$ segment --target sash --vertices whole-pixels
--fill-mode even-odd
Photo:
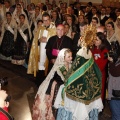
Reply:
[[[25,41],[27,44],[27,36],[25,35],[21,29],[19,29],[19,32],[22,37]]]
[[[62,73],[62,74],[65,79],[66,73],[67,75],[67,71],[65,67],[65,66],[63,66],[59,68],[61,73]]]
[[[7,25],[7,29],[14,35],[14,32],[10,25]]]
[[[14,19],[18,25],[19,22],[19,20],[17,16],[18,15],[15,15]]]
[[[86,65],[81,66],[78,70],[74,72],[75,73],[71,75],[68,79],[67,83],[66,84],[66,88],[68,86],[77,79],[78,77],[82,76],[85,72],[86,71],[92,66],[94,62],[93,57],[92,58],[88,60],[85,64]],[[73,81],[73,80],[74,80],[74,81]]]

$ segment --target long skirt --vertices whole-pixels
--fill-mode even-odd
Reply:
[[[24,65],[27,54],[27,44],[20,34],[19,33],[15,42],[15,48],[14,53],[12,57],[12,63],[15,64],[20,65]]]
[[[34,106],[33,104],[33,109],[32,120],[56,120],[57,111],[58,110],[53,107],[53,106],[58,90],[60,86],[59,83],[58,83],[55,81],[53,81],[51,88],[50,94],[46,94],[46,92],[42,94],[39,94],[39,91],[38,94],[36,96]],[[40,87],[42,87],[43,84],[42,83]]]
[[[9,57],[13,55],[14,47],[14,36],[10,31],[6,30],[4,34],[0,48],[0,50],[1,54],[5,56],[5,57]]]
[[[55,120],[98,120],[98,114],[101,110],[102,112],[103,106],[101,98],[99,98],[91,102],[91,103],[87,105],[81,102],[76,101],[71,99],[66,96],[66,93],[64,97],[64,103],[62,98],[61,96],[62,90],[64,87],[64,85],[61,85],[59,89],[58,93],[56,97],[56,99],[54,103],[54,107],[57,109],[58,109],[57,119]],[[60,104],[63,103],[65,104]]]

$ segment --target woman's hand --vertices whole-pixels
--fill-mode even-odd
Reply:
[[[51,63],[53,63],[54,64],[56,60],[57,59],[51,59]]]
[[[113,62],[113,58],[112,57],[108,57],[108,60],[111,62]]]

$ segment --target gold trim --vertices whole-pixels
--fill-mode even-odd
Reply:
[[[73,82],[84,74],[87,70],[91,68],[90,67],[94,64],[94,61],[88,69],[84,70],[86,71],[82,74],[81,75],[81,76],[79,76],[73,80],[70,84],[66,85],[68,86],[73,83]],[[82,67],[88,63],[90,61],[88,60],[87,62],[78,69],[75,71],[73,72],[75,72],[81,69],[81,67]],[[72,76],[73,73],[72,73],[68,79]]]
[[[75,101],[81,102],[87,105],[88,105],[92,102],[102,97],[100,96],[102,95],[100,95],[96,97],[91,100],[85,100],[87,101],[79,99],[70,95],[71,94],[66,93],[66,96],[71,99]]]

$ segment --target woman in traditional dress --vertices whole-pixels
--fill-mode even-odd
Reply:
[[[0,36],[2,31],[1,30],[3,21],[4,21],[5,16],[4,7],[2,3],[2,1],[0,1]]]
[[[93,17],[90,24],[91,24],[96,27],[96,28],[100,26],[99,19],[98,17]]]
[[[55,120],[98,120],[98,113],[102,110],[103,106],[101,98],[101,73],[92,56],[92,54],[89,48],[93,44],[93,40],[96,35],[96,30],[92,28],[94,27],[89,26],[84,30],[86,30],[85,34],[84,34],[80,40],[81,40],[81,46],[82,48],[78,51],[75,59],[71,67],[71,68],[66,75],[65,80],[65,84],[60,87],[58,94],[55,101],[54,106],[55,108],[59,108],[58,110],[57,119]]]
[[[70,50],[65,48],[63,49],[59,52],[59,53],[54,65],[50,72],[46,78],[40,86],[38,90],[37,94],[35,98],[35,102],[33,106],[33,114],[32,116],[33,120],[55,120],[56,118],[56,109],[53,108],[54,101],[60,85],[64,83],[64,78],[67,72],[70,67],[72,58],[72,54]]]
[[[26,59],[29,47],[30,38],[29,33],[29,27],[27,23],[25,23],[25,15],[23,14],[22,13],[19,17],[20,23],[17,27],[17,37],[15,43],[15,49],[14,54],[12,58],[12,62],[13,64],[22,65],[25,63],[25,59]]]
[[[116,28],[113,22],[106,22],[106,26],[107,34],[106,32],[107,39],[109,42],[109,43],[113,42],[118,41],[120,45],[120,31],[116,30],[118,31],[115,30]]]
[[[6,15],[6,20],[3,22],[2,27],[1,42],[0,50],[1,54],[1,58],[4,59],[8,60],[9,59],[10,61],[12,54],[13,56],[14,47],[14,43],[16,39],[17,31],[17,27],[16,23],[12,20],[12,16],[10,12],[7,12]]]
[[[34,36],[40,26],[41,27],[43,25],[43,21],[42,20],[38,20],[37,23],[37,27],[34,29],[32,35],[33,33],[33,37]],[[32,40],[31,41],[32,43]]]
[[[115,32],[119,32],[120,34],[120,15],[119,15],[116,20],[114,24],[115,26]]]
[[[17,4],[12,16],[12,19],[15,20],[15,21],[19,26],[20,22],[19,16],[22,14],[24,14],[25,18],[25,22],[28,26],[29,34],[31,40],[32,35],[31,34],[30,27],[27,15],[26,14],[23,9],[22,5],[21,4]]]
[[[58,10],[53,10],[51,13],[51,19],[53,23],[57,26],[57,25],[62,23],[62,22],[57,11]]]
[[[63,22],[64,25],[65,23],[69,24],[70,28],[69,30],[70,32],[74,31],[77,32],[78,31],[77,28],[76,24],[74,24],[72,16],[68,14],[66,14],[66,21]]]
[[[35,10],[32,14],[30,20],[30,27],[32,34],[32,39],[30,40],[33,40],[34,36],[33,31],[37,28],[37,24],[38,20],[42,20],[42,11],[41,13],[40,8],[41,7],[37,6],[36,5]]]
[[[17,4],[12,16],[13,17],[13,21],[14,19],[18,25],[20,23],[19,16],[22,14],[26,15],[25,16],[25,21],[29,22],[28,21],[27,16],[23,10],[23,8],[21,4]]]

